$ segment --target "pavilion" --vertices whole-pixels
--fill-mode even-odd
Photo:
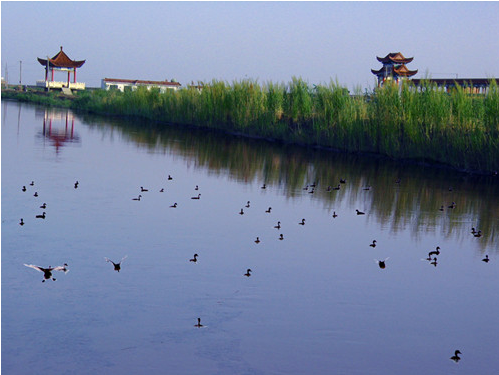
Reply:
[[[62,45],[59,52],[51,58],[44,59],[38,58],[38,62],[45,67],[45,80],[37,81],[37,86],[41,86],[49,89],[53,88],[60,89],[66,88],[70,89],[81,90],[85,90],[85,83],[76,82],[76,69],[81,67],[85,62],[85,60],[78,61],[70,59],[63,50]],[[67,72],[67,81],[54,81],[54,71],[62,71]],[[73,73],[73,80],[71,83],[70,77],[72,71]],[[49,70],[50,72],[50,78],[49,75]]]
[[[371,69],[372,73],[377,76],[378,82],[378,86],[382,86],[384,82],[388,80],[392,80],[399,84],[404,79],[406,79],[416,74],[419,70],[409,70],[405,64],[412,63],[413,57],[409,58],[405,58],[399,51],[395,53],[390,53],[385,56],[381,58],[377,56],[377,60],[383,64],[382,68],[378,70]]]

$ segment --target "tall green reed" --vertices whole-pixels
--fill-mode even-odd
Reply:
[[[448,92],[435,86],[429,79],[417,87],[407,81],[401,86],[388,83],[368,95],[350,95],[346,88],[333,81],[326,85],[311,86],[301,78],[294,77],[289,84],[266,83],[262,85],[253,80],[243,80],[230,83],[215,80],[203,85],[202,90],[191,88],[162,93],[144,88],[122,93],[116,90],[107,92],[100,90],[77,97],[73,106],[95,112],[126,116],[135,116],[168,123],[187,124],[317,146],[331,147],[352,152],[372,152],[398,159],[412,159],[447,164],[457,168],[491,171],[499,169],[499,89],[493,81],[486,95],[471,95],[466,87],[456,87]]]

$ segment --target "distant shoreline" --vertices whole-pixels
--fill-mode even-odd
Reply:
[[[145,89],[127,93],[99,90],[77,92],[72,96],[30,88],[26,91],[2,89],[2,99],[11,99],[109,116],[128,118],[142,118],[161,123],[212,129],[235,135],[329,150],[389,159],[407,163],[449,168],[461,172],[488,175],[496,175],[499,168],[499,94],[496,86],[491,97],[469,95],[459,91],[451,94],[436,92],[430,97],[423,93],[404,91],[400,94],[398,88],[386,87],[370,97],[351,97],[346,89],[336,86],[326,87],[313,91],[298,79],[287,87],[271,84],[267,87],[262,87],[251,81],[246,81],[229,86],[222,82],[214,81],[201,91],[185,89],[163,94]]]

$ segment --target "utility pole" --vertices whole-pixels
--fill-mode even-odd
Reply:
[[[22,84],[22,61],[19,61],[20,65],[20,71],[19,86],[23,85]]]
[[[5,65],[5,85],[6,87],[4,88],[8,88],[8,66],[6,62]]]

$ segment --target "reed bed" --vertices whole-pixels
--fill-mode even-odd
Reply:
[[[499,169],[499,89],[493,80],[486,95],[469,95],[464,87],[457,87],[449,92],[442,91],[428,81],[418,88],[409,83],[401,86],[388,84],[367,95],[350,95],[347,89],[332,80],[328,85],[311,86],[300,78],[293,77],[289,84],[267,82],[262,85],[253,80],[243,80],[230,83],[215,80],[205,85],[201,91],[191,88],[163,93],[143,88],[127,92],[98,90],[78,96],[73,102],[73,107],[93,112],[123,116],[134,116],[160,122],[191,125],[315,146],[329,147],[345,151],[375,153],[398,159],[414,159],[423,162],[445,164],[458,169],[491,172]]]

